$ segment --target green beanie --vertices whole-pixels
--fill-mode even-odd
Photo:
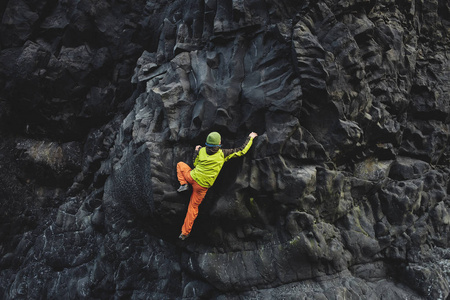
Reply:
[[[219,133],[217,132],[211,132],[207,137],[206,141],[206,145],[209,146],[216,146],[220,145],[221,139],[221,137]]]

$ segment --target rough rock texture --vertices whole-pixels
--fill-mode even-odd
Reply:
[[[207,0],[108,1],[104,0],[11,0],[1,2],[0,58],[0,297],[9,299],[450,299],[450,6],[447,0],[422,1],[400,0],[369,1]],[[247,155],[227,163],[203,202],[191,236],[185,241],[177,240],[187,207],[189,194],[177,194],[176,163],[181,160],[191,163],[193,150],[213,129],[221,132],[225,147],[239,146],[251,130],[260,134]]]

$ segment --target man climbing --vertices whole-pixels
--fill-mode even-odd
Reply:
[[[198,145],[195,147],[194,158],[194,169],[191,169],[185,162],[178,162],[177,167],[177,175],[180,186],[177,191],[182,192],[189,189],[189,184],[193,186],[193,191],[191,195],[187,213],[181,231],[179,238],[183,240],[187,238],[191,232],[194,221],[198,214],[198,208],[205,196],[208,189],[212,186],[225,162],[232,158],[241,156],[247,153],[252,144],[253,140],[258,135],[252,131],[245,142],[241,147],[233,149],[221,149],[221,135],[217,132],[211,132],[207,137],[205,147]]]

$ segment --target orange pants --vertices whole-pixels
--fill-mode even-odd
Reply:
[[[193,191],[191,195],[187,213],[181,231],[182,235],[189,235],[192,229],[194,221],[198,214],[198,207],[201,203],[205,196],[208,189],[199,185],[191,176],[190,173],[192,169],[184,162],[179,162],[177,165],[177,175],[180,186],[188,183],[192,185]]]

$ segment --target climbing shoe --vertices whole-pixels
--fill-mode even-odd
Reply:
[[[190,235],[186,235],[180,234],[179,239],[184,240]]]
[[[178,189],[177,192],[180,192],[187,191],[189,188],[188,184],[183,184],[185,185],[181,185]]]

